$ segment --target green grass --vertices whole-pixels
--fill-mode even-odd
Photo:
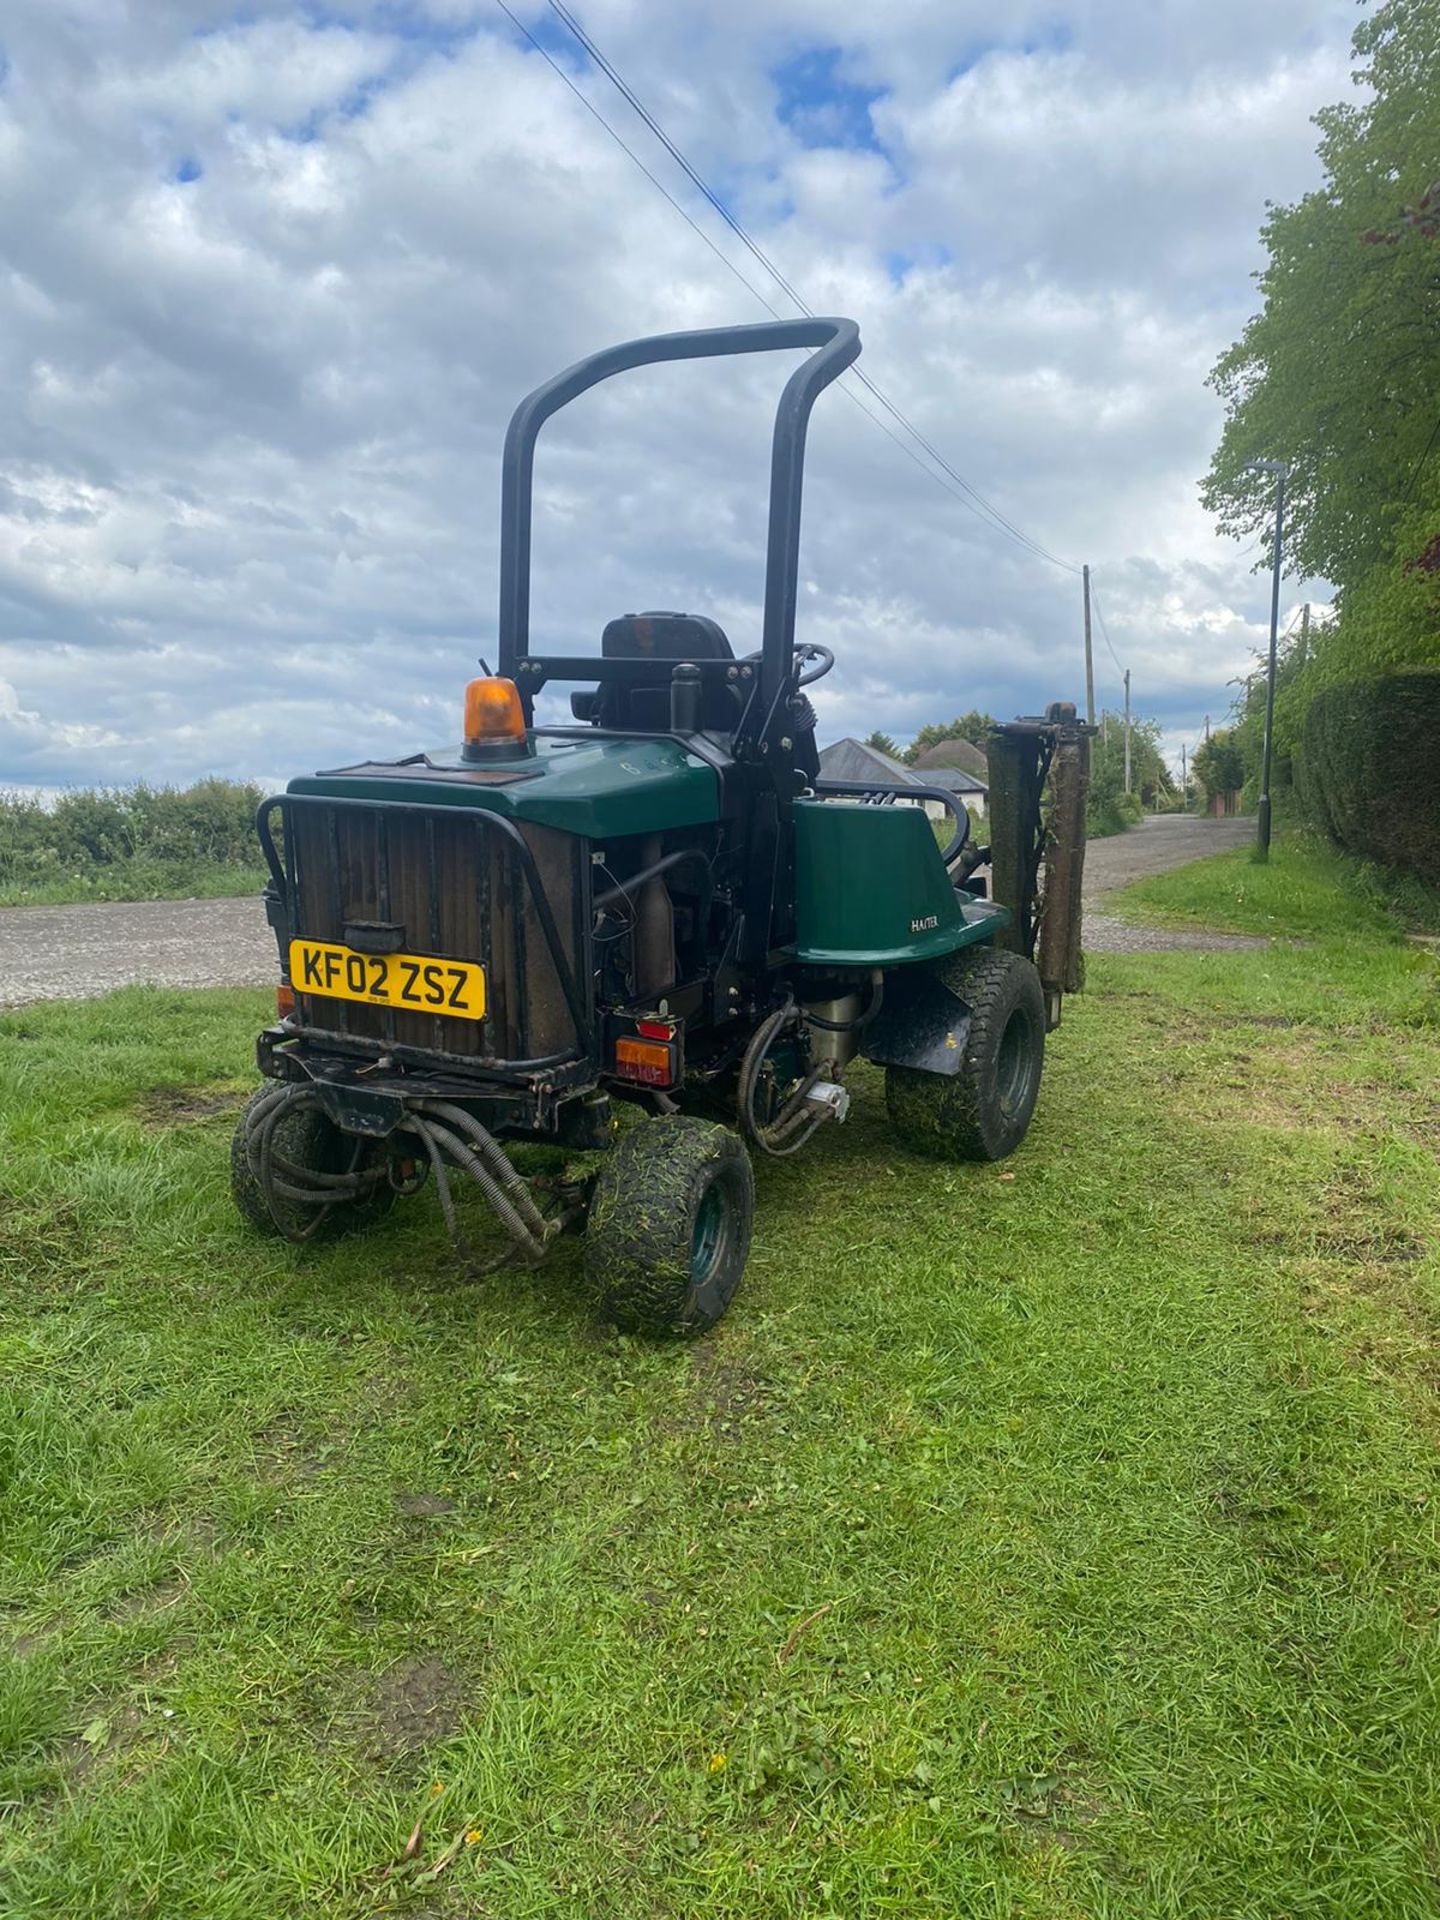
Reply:
[[[0,906],[60,905],[87,902],[225,898],[258,893],[267,880],[263,864],[175,862],[134,859],[39,878],[0,878]]]
[[[646,1345],[606,1331],[583,1287],[575,1241],[538,1274],[461,1281],[427,1194],[364,1239],[300,1252],[246,1233],[226,1199],[226,1145],[264,995],[139,991],[0,1017],[0,1612],[0,1908],[27,1920],[597,1916],[1300,1920],[1431,1920],[1437,1901],[1437,1185],[1438,995],[1429,956],[1361,932],[1314,948],[1100,959],[1053,1041],[1037,1125],[1006,1168],[922,1165],[891,1143],[876,1074],[859,1074],[851,1121],[802,1160],[762,1165],[752,1266],[729,1319],[696,1347]]]
[[[1257,864],[1249,848],[1238,849],[1134,883],[1106,900],[1107,911],[1126,918],[1185,927],[1203,926],[1226,931],[1267,934],[1283,938],[1384,940],[1399,937],[1411,927],[1440,932],[1440,897],[1416,881],[1345,856],[1311,833],[1295,827],[1276,836],[1269,863]]]

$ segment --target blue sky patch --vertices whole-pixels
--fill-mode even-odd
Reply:
[[[842,147],[883,152],[871,121],[870,106],[885,91],[847,80],[840,71],[843,51],[838,45],[808,49],[771,70],[778,92],[778,118],[808,147]]]
[[[172,177],[175,182],[181,184],[190,184],[200,179],[203,174],[203,168],[200,162],[193,157],[186,157],[178,162],[174,169]]]

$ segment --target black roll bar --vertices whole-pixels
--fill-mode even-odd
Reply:
[[[809,415],[816,399],[858,356],[861,342],[855,321],[841,317],[816,318],[672,333],[623,343],[587,357],[533,391],[518,405],[507,430],[502,467],[498,671],[534,691],[537,676],[520,672],[520,662],[528,659],[534,450],[543,423],[572,400],[610,376],[651,364],[797,348],[817,349],[788,379],[777,407],[772,444],[760,692],[762,713],[772,713],[789,675],[796,613],[804,451]],[[539,660],[539,677],[567,677],[574,660]]]

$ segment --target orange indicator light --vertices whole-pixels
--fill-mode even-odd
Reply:
[[[513,680],[498,675],[473,678],[466,686],[464,708],[464,741],[467,749],[505,744],[524,745],[526,733],[523,709],[518,689]]]
[[[616,1071],[619,1076],[646,1084],[662,1086],[670,1084],[673,1076],[672,1053],[669,1044],[639,1038],[621,1037],[616,1042]]]

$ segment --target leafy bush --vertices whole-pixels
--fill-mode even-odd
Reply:
[[[1123,791],[1098,802],[1092,794],[1087,806],[1087,835],[1092,838],[1109,837],[1127,830],[1138,823],[1144,816],[1144,808],[1138,794],[1125,795]]]
[[[1113,718],[1108,730],[1091,742],[1091,771],[1087,807],[1087,832],[1090,837],[1107,837],[1129,829],[1143,817],[1147,803],[1171,797],[1175,791],[1158,750],[1159,725],[1153,721],[1135,721],[1131,732],[1132,791],[1127,795],[1124,786],[1124,727]]]
[[[127,789],[73,789],[49,806],[21,795],[0,796],[0,899],[9,902],[136,898],[242,891],[260,882],[261,864],[253,819],[262,791],[253,784],[208,778],[185,789],[141,785]]]

